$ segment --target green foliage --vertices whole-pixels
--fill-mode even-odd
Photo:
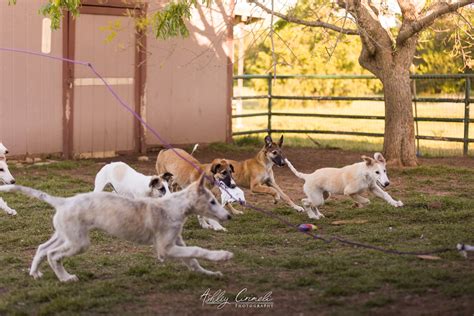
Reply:
[[[327,32],[323,29],[307,27],[280,20],[274,26],[274,36],[277,70],[278,74],[363,74],[368,72],[359,65],[358,58],[361,51],[361,45],[359,36],[342,36],[333,32]],[[459,73],[474,68],[473,50],[474,44],[471,25],[468,21],[474,21],[474,10],[465,9],[461,12],[464,17],[451,15],[437,21],[431,29],[422,32],[418,49],[418,58],[414,62],[417,66],[416,73]],[[280,91],[297,95],[360,95],[381,93],[382,87],[380,81],[372,80],[291,80],[278,82]],[[245,63],[245,73],[253,73],[260,74],[272,71],[273,60],[268,30],[262,30],[263,35],[255,35],[248,44],[250,48],[247,52]],[[323,16],[325,21],[341,26],[343,25],[342,15],[336,16],[337,9],[330,5],[324,5],[320,0],[303,0],[287,14],[305,20],[320,20]],[[449,80],[444,81],[434,80],[418,81],[418,93],[452,93],[462,91],[464,82]],[[256,91],[266,91],[268,85],[262,80],[253,80],[248,82]],[[356,28],[352,21],[346,20],[345,28]],[[396,37],[396,27],[392,31]]]
[[[189,32],[186,26],[185,21],[190,19],[191,15],[191,7],[189,2],[183,1],[177,2],[171,2],[165,6],[165,7],[162,11],[156,12],[152,18],[153,22],[153,30],[156,38],[162,39],[166,39],[178,36],[185,37],[189,36]]]
[[[70,12],[76,17],[79,13],[80,0],[50,0],[49,2],[40,8],[40,12],[45,16],[49,17],[51,20],[51,28],[55,30],[55,29],[59,29],[61,20],[63,16],[63,10],[66,10]]]
[[[134,16],[136,24],[139,29],[143,30],[150,25],[152,25],[154,35],[160,39],[166,39],[178,36],[185,37],[189,36],[189,32],[185,23],[191,19],[191,9],[200,5],[210,6],[212,0],[203,0],[200,2],[196,0],[179,0],[170,2],[161,10],[153,13],[150,17],[146,17]],[[40,9],[40,13],[51,19],[51,28],[54,30],[59,29],[64,10],[65,11],[70,11],[74,17],[78,15],[81,4],[81,0],[49,0],[47,4],[43,5]],[[116,33],[116,28],[111,25],[110,33],[108,40],[114,39]],[[16,4],[17,0],[8,0],[8,4],[12,5]]]
[[[278,66],[277,70],[279,74],[370,74],[358,64],[358,55],[361,49],[360,38],[353,36],[341,36],[334,52],[330,58],[332,48],[336,43],[337,37],[329,37],[319,29],[304,27],[300,25],[283,23],[279,21],[275,30],[275,52]],[[377,80],[349,80],[289,79],[287,80],[278,80],[275,93],[302,95],[326,95],[339,96],[372,94],[381,92],[381,83]],[[266,73],[272,69],[271,40],[267,37],[263,42],[249,49],[245,62],[245,73]],[[253,80],[249,81],[257,91],[266,91],[267,83],[263,80]]]
[[[433,27],[422,34],[418,46],[418,57],[414,62],[417,67],[417,73],[459,73],[472,71],[474,67],[473,53],[474,39],[471,27],[467,21],[474,21],[474,10],[463,10],[464,19],[459,16],[445,18],[436,22]],[[464,81],[447,80],[445,81],[435,80],[417,81],[417,90],[427,93],[454,93],[464,91]]]

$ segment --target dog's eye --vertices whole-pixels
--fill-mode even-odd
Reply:
[[[217,204],[215,200],[211,200],[210,204],[211,202],[211,205],[216,205]]]
[[[272,154],[277,155],[277,151],[273,151]]]
[[[386,173],[386,170],[384,170],[384,173]]]
[[[221,173],[225,176],[226,174],[227,176],[227,171],[225,171]]]
[[[376,174],[380,174],[380,172],[378,171],[375,172]]]
[[[4,172],[4,169],[2,168],[0,168],[0,172]]]

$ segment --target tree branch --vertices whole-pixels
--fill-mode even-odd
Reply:
[[[436,4],[429,9],[426,14],[408,25],[404,28],[402,28],[397,38],[397,45],[403,44],[407,39],[431,25],[435,20],[447,14],[452,13],[456,11],[460,8],[468,5],[474,3],[474,0],[461,0],[452,3],[440,2]]]
[[[382,25],[379,18],[375,13],[366,0],[338,0],[338,5],[349,12],[355,18],[361,37],[365,34],[367,38],[373,45],[375,49],[379,48],[383,50],[392,51],[393,42],[391,34]]]
[[[266,12],[270,14],[274,13],[273,14],[278,17],[289,22],[307,26],[312,27],[320,27],[324,28],[345,34],[350,35],[359,35],[359,32],[357,30],[351,29],[342,28],[332,24],[320,21],[310,21],[304,20],[277,12],[273,12],[270,8],[268,8],[256,0],[248,0],[249,3],[252,3]]]

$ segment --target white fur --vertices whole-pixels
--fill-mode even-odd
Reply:
[[[220,182],[219,187],[219,189],[221,193],[221,204],[224,206],[231,203],[238,202],[246,202],[244,193],[239,187],[231,188],[227,187],[223,182]]]
[[[166,180],[161,179],[163,187],[166,190],[164,194],[155,188],[150,186],[150,182],[157,176],[146,176],[138,172],[123,162],[114,162],[104,166],[96,175],[95,182],[94,192],[101,192],[107,184],[111,184],[117,194],[132,198],[153,197],[159,197],[170,194],[169,185]]]
[[[331,194],[339,194],[349,196],[355,201],[359,208],[371,202],[367,199],[359,194],[368,191],[388,202],[391,206],[398,207],[404,206],[401,201],[396,201],[386,192],[381,189],[389,185],[389,181],[386,171],[386,163],[384,157],[379,153],[375,153],[373,158],[362,156],[363,162],[356,163],[342,168],[325,168],[319,169],[310,174],[304,174],[296,170],[287,158],[286,161],[291,171],[298,177],[305,180],[303,189],[307,197],[302,202],[309,217],[313,219],[318,219],[325,216],[318,209]]]
[[[3,145],[4,144],[0,142],[0,155],[4,155],[8,154],[8,149]]]
[[[42,273],[38,269],[42,261],[47,257],[49,264],[60,281],[65,282],[78,280],[77,276],[69,274],[64,268],[62,264],[63,259],[85,251],[90,246],[89,231],[95,229],[101,230],[113,236],[141,244],[154,245],[159,260],[167,258],[178,258],[183,260],[190,270],[210,275],[222,276],[221,272],[212,272],[201,267],[195,258],[201,258],[213,261],[231,260],[233,253],[223,250],[213,251],[194,246],[186,246],[181,235],[183,226],[188,216],[193,214],[200,215],[220,220],[230,219],[230,215],[216,200],[212,193],[203,184],[204,178],[179,192],[174,193],[160,199],[148,198],[133,199],[106,192],[90,192],[67,198],[53,197],[41,191],[22,186],[10,185],[0,186],[0,192],[19,192],[39,199],[52,205],[56,210],[53,220],[55,231],[51,238],[46,242],[39,246],[32,263],[30,273],[35,279],[41,277]]]
[[[10,172],[8,167],[5,155],[8,151],[2,143],[0,143],[0,183],[8,184],[12,184],[16,182],[14,178]],[[15,210],[10,208],[5,201],[1,198],[0,199],[0,209],[2,209],[9,215],[17,215],[17,212]]]

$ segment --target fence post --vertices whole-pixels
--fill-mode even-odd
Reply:
[[[466,156],[468,155],[469,143],[468,138],[469,140],[469,131],[470,109],[469,110],[470,103],[470,93],[471,85],[470,78],[466,76],[465,85],[465,102],[464,123],[464,138],[463,155]]]
[[[421,156],[420,148],[419,143],[419,137],[418,139],[419,133],[418,115],[417,106],[417,94],[416,83],[416,79],[412,79],[412,94],[414,106],[415,122],[415,127],[416,147],[416,152],[417,156]]]
[[[268,116],[267,131],[268,135],[270,135],[271,137],[272,129],[272,121],[271,123],[272,115],[272,86],[273,74],[271,73],[269,73],[267,81],[268,85],[268,94],[267,99],[268,97]]]

